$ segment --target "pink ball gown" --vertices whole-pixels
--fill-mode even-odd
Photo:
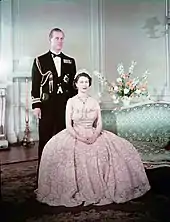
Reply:
[[[38,201],[45,203],[51,206],[61,206],[72,207],[84,204],[85,207],[90,204],[99,205],[104,205],[112,203],[122,203],[141,196],[145,194],[150,188],[150,186],[140,157],[134,146],[126,140],[108,131],[103,130],[100,135],[94,143],[89,145],[82,142],[74,138],[70,134],[66,128],[53,137],[49,141],[44,148],[39,169],[38,188],[36,192]],[[93,134],[94,130],[93,125],[97,117],[97,111],[99,108],[98,102],[91,97],[87,99],[86,103],[82,103],[77,96],[71,98],[72,108],[69,110],[73,123],[74,130],[78,132],[81,135],[85,136]]]

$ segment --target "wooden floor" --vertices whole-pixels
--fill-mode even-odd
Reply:
[[[38,143],[36,142],[35,144],[27,147],[20,145],[14,145],[10,146],[6,149],[0,149],[0,157],[1,165],[9,164],[14,163],[25,162],[33,160],[36,160],[38,156],[38,150],[37,152]]]

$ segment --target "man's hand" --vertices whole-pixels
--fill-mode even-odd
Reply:
[[[34,116],[38,119],[41,119],[41,109],[39,108],[35,108],[34,110],[33,108],[33,112]]]

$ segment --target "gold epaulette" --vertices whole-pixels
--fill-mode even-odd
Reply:
[[[42,73],[41,65],[39,60],[37,56],[36,60],[36,64],[39,71],[42,76],[41,85],[41,87],[45,84],[49,77],[52,73],[50,70],[45,73]],[[45,81],[44,79],[45,77]]]
[[[45,73],[42,72],[41,65],[39,60],[37,56],[36,60],[36,64],[39,71],[42,76],[42,78],[40,86],[40,98],[42,94],[42,87],[44,86],[48,79],[52,74],[52,72],[50,70]]]

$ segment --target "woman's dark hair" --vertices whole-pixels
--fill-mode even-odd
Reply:
[[[75,77],[75,78],[73,82],[73,86],[76,90],[77,89],[76,84],[78,81],[80,77],[85,77],[89,79],[89,86],[93,85],[92,84],[92,78],[89,76],[90,75],[84,72],[80,73]]]

